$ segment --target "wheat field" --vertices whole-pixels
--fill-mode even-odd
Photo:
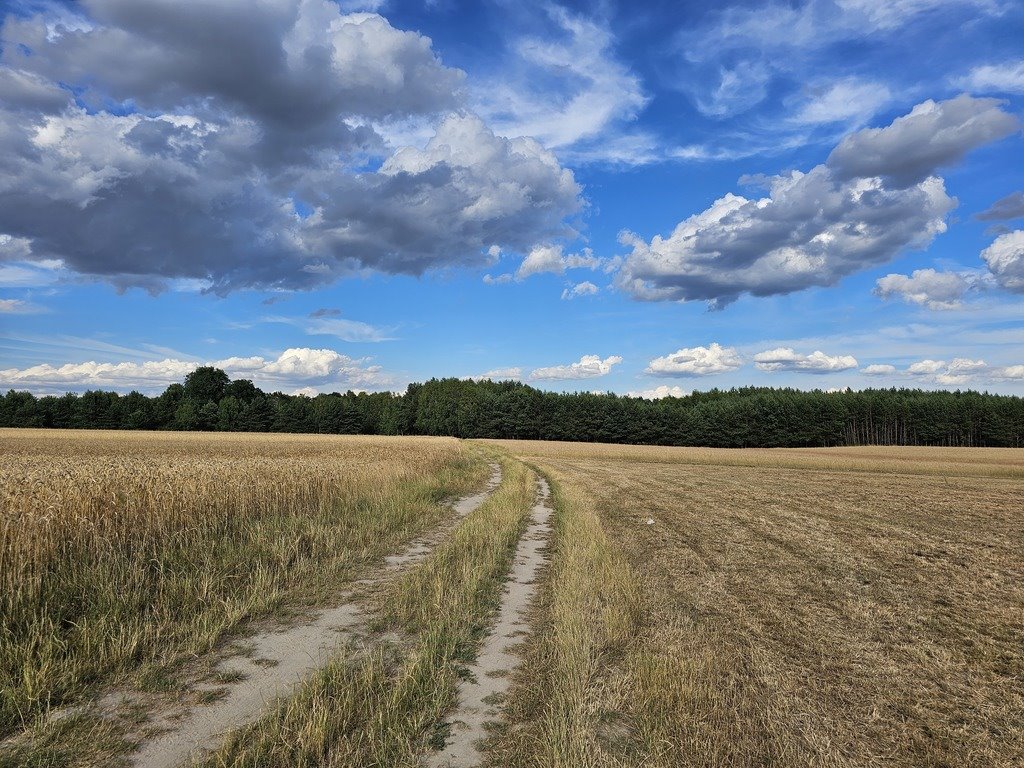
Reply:
[[[353,579],[360,570],[448,513],[438,502],[479,482],[486,470],[454,439],[68,431],[2,430],[0,434],[0,666],[0,736],[33,724],[43,715],[120,681],[149,687],[165,685],[175,665],[209,651],[239,626],[280,609],[318,603]]]
[[[1020,766],[1024,759],[1024,456],[1013,450],[925,449],[759,450],[727,451],[505,441],[500,446],[536,466],[554,481],[561,528],[544,601],[537,611],[534,640],[510,706],[511,722],[493,745],[494,765],[607,766]]]

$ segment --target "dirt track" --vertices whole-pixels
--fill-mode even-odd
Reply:
[[[495,625],[485,641],[469,674],[460,685],[458,706],[449,719],[451,735],[444,749],[429,756],[426,764],[432,768],[471,768],[483,764],[484,756],[478,745],[480,740],[486,737],[488,725],[500,716],[499,700],[508,690],[511,680],[509,674],[520,661],[512,652],[522,641],[528,629],[526,613],[537,590],[537,578],[546,558],[544,552],[551,533],[548,483],[542,478],[538,478],[537,499],[526,531],[519,541]]]

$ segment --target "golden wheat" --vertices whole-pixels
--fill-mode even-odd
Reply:
[[[479,479],[483,468],[453,439],[1,430],[0,461],[0,734],[31,722],[47,709],[71,702],[119,676],[163,667],[182,657],[207,651],[245,620],[274,609],[287,598],[312,600],[351,578],[354,569],[391,550],[446,512],[435,502]]]

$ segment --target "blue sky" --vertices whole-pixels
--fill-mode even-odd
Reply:
[[[1012,0],[824,0],[783,3],[688,3],[332,2],[328,0],[89,0],[73,3],[0,1],[0,385],[42,393],[104,388],[157,392],[203,362],[284,392],[398,389],[433,376],[515,377],[544,388],[660,394],[736,386],[973,388],[1024,395],[1024,7]]]

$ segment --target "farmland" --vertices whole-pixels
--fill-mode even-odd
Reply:
[[[169,434],[4,431],[1,478],[3,513],[0,519],[0,610],[4,622],[0,641],[0,726],[4,735],[40,724],[40,714],[74,704],[115,684],[157,690],[173,685],[173,670],[187,660],[202,656],[247,622],[279,612],[323,603],[364,569],[443,517],[447,510],[436,502],[479,483],[487,471],[455,440]]]
[[[461,678],[473,678],[474,661],[501,603],[506,576],[538,495],[540,477],[550,483],[553,530],[517,655],[482,747],[492,766],[1012,766],[1024,759],[1024,456],[1012,449],[869,448],[737,450],[430,438],[3,430],[0,523],[2,743],[0,765],[131,765],[134,745],[150,742],[163,709],[211,711],[239,690],[222,665],[233,644],[300,627],[331,606],[358,605],[350,632],[338,632],[337,648],[290,693],[229,733],[202,756],[206,766],[415,766],[450,737]],[[448,500],[481,491],[489,471],[501,477],[454,517]],[[110,693],[131,694],[131,711],[103,710]]]
[[[529,765],[537,753],[545,765],[856,766],[1012,766],[1024,762],[1024,458],[1018,452],[945,449],[880,449],[740,451],[510,442],[503,446],[548,473],[555,486],[561,535],[528,657],[510,701],[511,721],[495,747],[498,765]]]

